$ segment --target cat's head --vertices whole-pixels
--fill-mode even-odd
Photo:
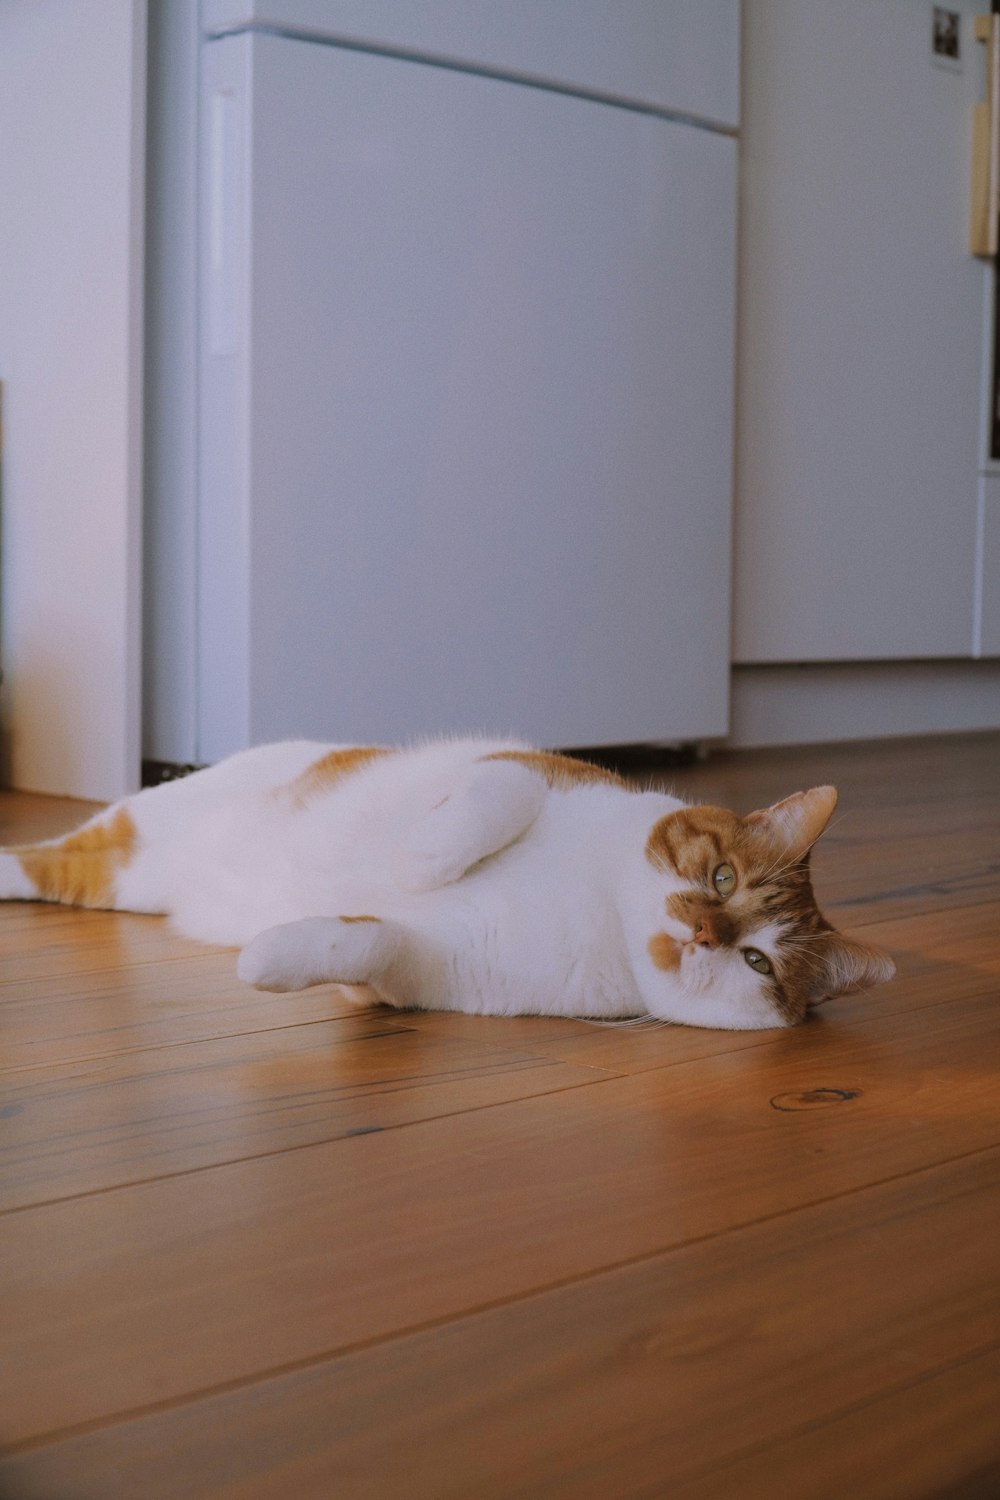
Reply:
[[[818,787],[743,817],[713,806],[686,807],[660,818],[649,833],[644,858],[659,882],[656,899],[659,909],[642,956],[640,982],[650,1013],[666,1019],[704,1026],[743,1029],[789,1026],[803,1019],[811,1005],[891,978],[895,968],[888,956],[839,934],[817,909],[809,875],[809,853],[833,812],[838,797],[833,787]]]

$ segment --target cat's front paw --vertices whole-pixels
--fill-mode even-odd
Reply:
[[[237,960],[237,974],[240,980],[258,989],[279,993],[303,987],[299,975],[300,963],[289,961],[296,956],[289,952],[289,943],[283,928],[277,927],[261,933],[242,949]]]
[[[258,935],[242,950],[237,962],[238,977],[257,988],[274,992],[297,990],[324,983],[363,985],[374,980],[382,961],[391,955],[395,930],[375,917],[366,916],[313,917],[271,928]]]

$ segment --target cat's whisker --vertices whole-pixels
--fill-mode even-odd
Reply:
[[[755,875],[756,884],[762,885],[776,882],[799,862],[800,855],[789,859],[784,859],[788,851],[782,850],[776,857],[773,863],[768,866],[761,872]]]
[[[668,1019],[647,1015],[633,1017],[604,1019],[588,1017],[584,1018],[589,1024],[612,1029],[649,1030],[676,1024]]]
[[[807,859],[821,836],[835,827],[847,817],[847,812],[839,814],[828,823],[804,849],[798,852],[783,864],[780,864],[781,855],[760,877],[760,883],[778,881],[784,875]]]
[[[823,966],[824,958],[824,950],[795,942],[787,939],[783,945],[786,951],[792,951],[797,959],[814,967],[819,968]]]
[[[795,868],[805,859],[811,850],[813,843],[802,853],[798,853],[788,859],[783,863],[779,862],[787,851],[783,851],[771,866],[766,869],[760,879],[760,883],[775,883],[791,870]]]
[[[758,876],[760,883],[780,880],[783,875],[807,859],[821,836],[831,830],[847,817],[847,812],[841,812],[829,821],[808,844],[782,863],[783,856],[787,851],[781,851],[773,863]]]

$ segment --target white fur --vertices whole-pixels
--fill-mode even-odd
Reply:
[[[203,773],[140,794],[124,803],[137,828],[138,850],[118,878],[117,907],[168,913],[182,934],[205,941],[246,946],[238,969],[247,982],[278,991],[327,981],[370,985],[389,1004],[492,1014],[539,1013],[608,1018],[644,1015],[709,1026],[739,1028],[783,1025],[757,977],[738,954],[696,947],[688,930],[665,915],[665,899],[685,882],[652,866],[644,850],[656,820],[684,804],[670,796],[595,782],[551,789],[540,772],[513,761],[483,759],[500,751],[529,749],[513,742],[467,739],[412,748],[370,761],[305,801],[289,794],[287,784],[334,747],[308,741],[273,745],[242,753]],[[648,955],[649,938],[665,929],[686,943],[678,973],[661,972]],[[761,933],[754,941],[766,953],[773,934]],[[374,915],[378,922],[339,919]],[[26,892],[0,887],[0,895]]]
[[[3,899],[31,899],[34,893],[34,888],[21,866],[16,854],[0,850],[0,891]]]

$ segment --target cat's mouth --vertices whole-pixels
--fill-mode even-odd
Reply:
[[[690,940],[680,945],[680,954],[679,975],[685,987],[694,993],[701,993],[710,986],[713,975],[713,951],[695,942],[693,936]]]

